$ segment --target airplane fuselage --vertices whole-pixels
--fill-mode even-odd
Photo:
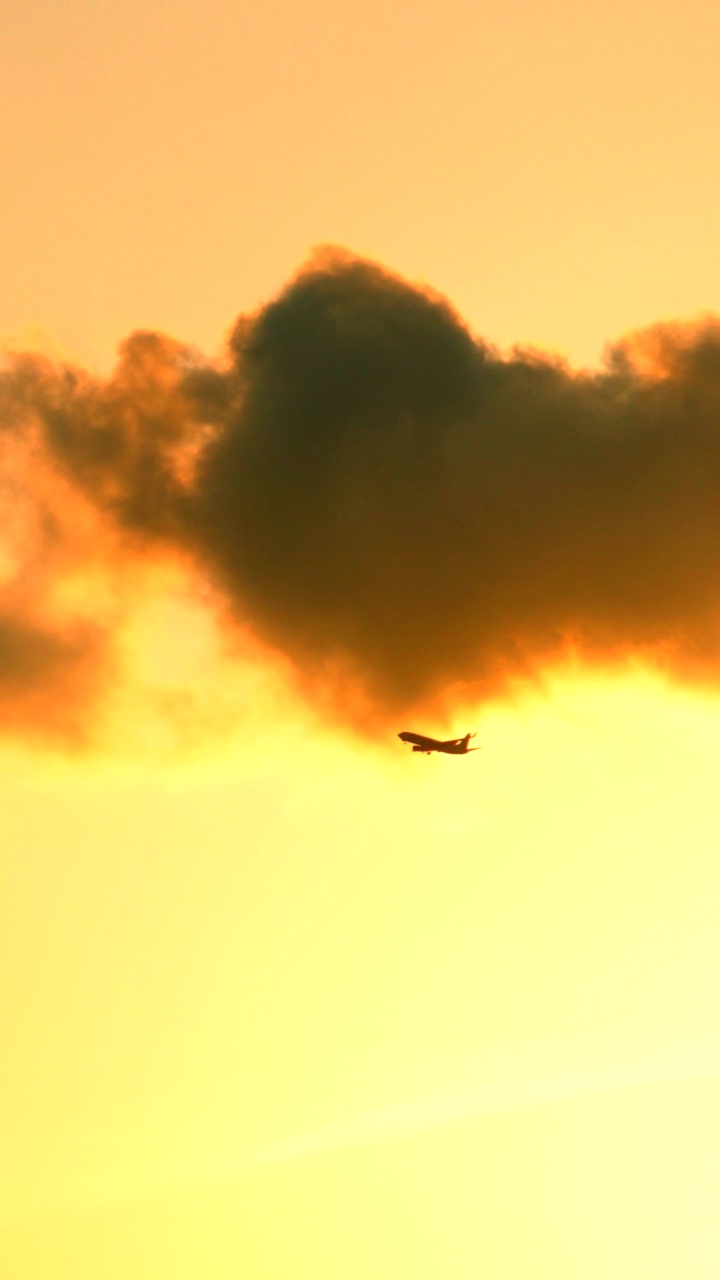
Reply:
[[[478,748],[469,748],[469,739],[474,736],[469,733],[462,738],[447,740],[439,740],[409,731],[403,731],[397,735],[404,742],[412,745],[413,752],[427,753],[436,752],[451,754],[465,754]]]

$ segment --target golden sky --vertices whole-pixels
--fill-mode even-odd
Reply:
[[[236,314],[273,295],[316,243],[344,244],[445,292],[477,331],[504,346],[521,341],[548,345],[581,362],[596,363],[605,342],[636,326],[714,308],[720,287],[716,239],[719,193],[713,154],[717,118],[716,61],[720,16],[711,0],[656,5],[649,0],[607,0],[602,6],[553,0],[541,5],[524,0],[452,0],[415,6],[321,0],[244,5],[225,0],[69,0],[65,5],[32,0],[1,8],[0,38],[7,189],[2,211],[4,256],[0,333],[21,339],[36,328],[81,360],[106,367],[119,340],[136,326],[155,327],[214,351]]]
[[[611,1280],[716,1280],[720,1063],[717,779],[720,748],[716,504],[720,284],[717,59],[720,14],[709,2],[489,3],[242,5],[151,0],[31,0],[0,11],[6,190],[2,203],[0,335],[7,350],[0,393],[1,1037],[0,1267],[9,1280],[338,1280]],[[473,760],[406,754],[396,731],[479,732]],[[517,342],[567,359],[507,354]],[[309,260],[314,245],[345,247]]]

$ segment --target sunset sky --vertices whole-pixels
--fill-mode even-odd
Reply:
[[[720,278],[717,57],[720,11],[710,0],[405,4],[114,0],[32,0],[0,8],[5,173],[0,306],[0,956],[0,1270],[14,1280],[594,1280],[718,1280],[720,1180],[720,586]],[[478,734],[474,759],[413,755],[395,737],[399,729]]]

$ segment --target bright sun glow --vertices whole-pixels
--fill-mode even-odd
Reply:
[[[249,742],[241,732],[202,762],[39,764],[29,777],[26,758],[8,753],[3,771],[3,845],[14,854],[5,885],[6,1008],[14,1046],[4,1066],[8,1173],[14,1205],[37,1204],[55,1242],[92,1210],[105,1231],[132,1211],[154,1265],[165,1266],[169,1222],[188,1242],[187,1263],[174,1256],[173,1275],[190,1277],[197,1265],[198,1229],[208,1214],[228,1253],[265,1274],[284,1273],[272,1221],[283,1222],[303,1274],[331,1275],[358,1242],[349,1214],[378,1214],[380,1179],[388,1213],[365,1228],[360,1255],[369,1269],[401,1255],[411,1209],[429,1253],[410,1247],[414,1275],[435,1275],[441,1238],[450,1230],[457,1253],[454,1275],[471,1276],[477,1258],[498,1257],[521,1271],[536,1256],[536,1274],[552,1275],[559,1241],[579,1259],[586,1231],[595,1242],[594,1277],[639,1249],[637,1212],[662,1220],[662,1250],[649,1249],[657,1274],[670,1276],[688,1227],[708,1205],[712,1134],[720,1127],[715,1081],[720,1071],[715,893],[720,822],[713,800],[720,733],[716,702],[670,690],[659,677],[641,673],[600,682],[562,676],[517,708],[467,712],[485,749],[466,759],[411,757],[398,743],[371,749],[279,718]],[[525,1246],[509,1228],[517,1212],[529,1226]],[[613,1234],[598,1236],[598,1216],[613,1221]],[[233,1204],[245,1223],[240,1240]],[[167,1206],[183,1203],[181,1222]]]

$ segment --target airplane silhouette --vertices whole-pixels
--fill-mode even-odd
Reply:
[[[468,744],[470,739],[477,735],[468,733],[465,737],[443,741],[411,732],[405,731],[398,734],[399,739],[408,744],[412,744],[413,752],[423,752],[429,755],[433,751],[451,754],[463,754],[482,748],[470,748]]]

